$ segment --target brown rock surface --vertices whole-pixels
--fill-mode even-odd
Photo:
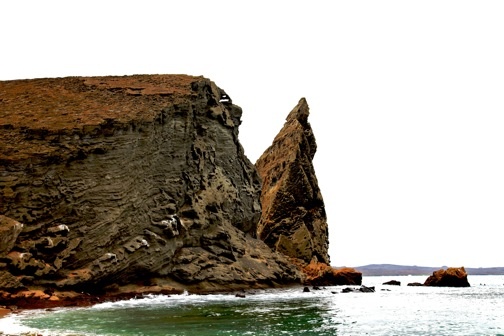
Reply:
[[[319,188],[312,161],[316,151],[316,142],[311,127],[308,122],[309,110],[306,100],[302,98],[294,109],[289,114],[283,127],[274,140],[272,144],[256,162],[256,166],[263,182],[261,197],[262,213],[256,234],[271,247],[287,256],[300,259],[307,263],[315,259],[329,265],[328,244],[328,228],[326,214],[323,199]]]
[[[118,287],[113,290],[106,292],[102,291],[97,295],[91,295],[87,293],[80,293],[73,291],[46,290],[37,289],[25,290],[12,293],[0,291],[0,301],[4,306],[23,309],[31,309],[61,307],[80,307],[93,305],[102,302],[124,300],[134,298],[139,298],[151,294],[160,295],[181,294],[184,292],[179,288],[174,288],[170,286],[151,286],[130,285],[122,287]]]
[[[0,215],[0,255],[6,254],[8,252],[13,248],[17,239],[23,228],[22,224],[12,219],[2,215]]]
[[[242,112],[221,89],[208,79],[181,75],[142,75],[118,77],[75,77],[8,81],[0,82],[0,215],[0,283],[6,290],[14,290],[22,286],[93,292],[111,285],[147,282],[154,286],[163,281],[170,281],[180,288],[191,286],[199,290],[273,285],[300,281],[300,273],[280,254],[272,251],[261,241],[254,238],[261,211],[259,200],[261,185],[256,170],[246,157],[237,139]],[[12,223],[23,224],[22,232],[17,232]]]
[[[306,276],[305,285],[322,286],[351,285],[362,285],[362,273],[355,270],[355,269],[346,267],[337,269],[323,263],[313,261],[303,268],[303,272]]]
[[[432,275],[428,277],[424,283],[425,286],[450,287],[470,287],[467,277],[467,273],[464,267],[460,267],[458,268],[452,268],[442,269],[435,271]]]

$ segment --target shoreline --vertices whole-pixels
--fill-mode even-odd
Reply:
[[[104,295],[92,295],[83,293],[69,292],[54,292],[53,296],[58,295],[65,296],[60,300],[49,301],[40,297],[33,297],[20,301],[21,306],[0,306],[0,321],[8,318],[13,315],[20,314],[27,311],[40,309],[41,310],[50,311],[58,309],[82,308],[108,302],[114,302],[133,299],[140,299],[148,295],[158,295],[175,296],[187,294],[198,296],[227,294],[239,297],[243,297],[255,294],[257,291],[294,288],[300,288],[300,292],[305,285],[298,283],[284,285],[266,286],[258,284],[254,286],[220,286],[203,290],[199,288],[181,289],[167,289],[159,290],[159,286],[143,287],[138,288],[138,292],[116,293]],[[17,331],[10,333],[0,329],[0,336],[42,336],[46,335],[33,330],[21,331]],[[128,290],[132,287],[138,287],[135,285],[127,285]],[[36,290],[31,291],[36,293]]]
[[[176,287],[165,285],[146,286],[132,285],[128,285],[117,288],[112,292],[106,292],[99,294],[80,293],[73,291],[55,291],[49,294],[38,288],[32,288],[13,294],[4,292],[0,292],[0,299],[2,303],[0,307],[0,320],[11,314],[26,310],[64,308],[87,307],[106,302],[114,302],[139,298],[149,295],[181,295],[185,293],[192,295],[233,294],[242,294],[259,290],[289,288],[298,287],[302,288],[304,284],[298,283],[282,284],[256,284],[252,285],[227,285],[205,284],[205,286],[184,286]]]

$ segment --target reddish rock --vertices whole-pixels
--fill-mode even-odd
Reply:
[[[11,309],[5,308],[0,307],[0,319],[11,313],[12,311]]]
[[[435,271],[432,275],[428,277],[424,284],[426,286],[449,287],[470,287],[467,277],[467,273],[464,267],[460,267],[458,268],[454,268],[442,269]]]
[[[362,285],[362,273],[352,268],[342,268],[336,269],[324,263],[316,262],[312,262],[303,268],[303,272],[306,276],[305,283],[306,285],[321,286],[350,285]]]
[[[321,192],[319,188],[312,161],[317,147],[314,135],[308,120],[309,110],[306,100],[302,98],[294,109],[289,114],[283,127],[275,138],[272,144],[263,154],[255,164],[262,181],[262,191],[261,195],[262,213],[257,229],[257,234],[268,246],[290,257],[300,259],[307,263],[314,260],[329,264],[328,245],[328,228],[325,208]]]
[[[116,288],[101,292],[101,295],[93,295],[86,293],[80,293],[73,291],[55,291],[50,294],[40,289],[25,290],[12,293],[0,291],[0,302],[6,306],[16,307],[22,309],[33,309],[63,307],[79,307],[88,306],[103,302],[123,300],[142,297],[151,294],[162,294],[166,295],[183,293],[183,289],[173,287],[168,285],[158,286],[150,286],[129,285]]]

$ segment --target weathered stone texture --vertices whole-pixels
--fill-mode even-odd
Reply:
[[[305,285],[320,286],[330,286],[353,285],[362,285],[362,273],[355,270],[355,269],[347,267],[339,268],[335,268],[320,262],[313,261],[303,268],[303,272],[306,277],[304,281]]]
[[[346,267],[337,269],[323,263],[313,261],[303,268],[303,272],[306,276],[305,283],[306,285],[323,286],[350,285],[362,285],[362,273],[355,270],[355,269]]]
[[[467,277],[467,273],[464,267],[459,267],[457,268],[452,268],[442,269],[435,271],[432,275],[428,277],[424,283],[425,286],[448,287],[470,287]]]
[[[2,215],[0,215],[0,256],[2,256],[9,252],[14,246],[17,239],[23,228],[22,224],[12,219]]]
[[[283,127],[274,140],[272,144],[263,154],[255,164],[263,183],[261,196],[262,214],[257,230],[258,236],[274,249],[290,257],[300,259],[308,263],[314,259],[329,264],[328,245],[328,228],[326,214],[323,199],[319,188],[312,161],[316,151],[316,143],[314,135],[308,120],[309,110],[306,100],[302,98],[294,109],[290,112]]]
[[[25,225],[17,237],[15,230],[0,225],[0,253],[4,251],[0,271],[14,275],[24,284],[89,289],[147,279],[168,278],[183,284],[207,282],[224,286],[231,283],[249,284],[299,282],[299,273],[281,255],[274,253],[261,241],[254,238],[261,211],[259,200],[261,185],[256,170],[246,157],[238,140],[238,127],[241,121],[241,108],[230,103],[227,95],[211,81],[202,77],[158,75],[153,76],[101,77],[78,77],[0,82],[0,214]]]

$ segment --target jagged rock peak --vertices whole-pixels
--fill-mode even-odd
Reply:
[[[282,131],[279,132],[274,141],[270,149],[275,147],[279,144],[284,143],[282,138],[289,134],[298,134],[294,138],[303,146],[302,150],[304,155],[308,156],[309,160],[313,160],[317,147],[316,141],[311,126],[308,121],[309,113],[309,107],[305,98],[301,98],[298,103],[288,115]]]
[[[272,144],[256,162],[256,167],[263,181],[261,194],[262,214],[257,229],[258,236],[274,249],[288,256],[309,262],[314,259],[329,264],[328,245],[328,228],[324,202],[319,188],[312,161],[316,151],[316,142],[311,127],[308,122],[309,108],[306,101],[303,97],[296,106],[289,114],[283,127],[275,138]]]
[[[299,100],[299,101],[295,108],[290,112],[286,119],[288,121],[296,120],[300,122],[302,125],[307,126],[309,114],[309,107],[307,102],[305,98],[304,97]]]

